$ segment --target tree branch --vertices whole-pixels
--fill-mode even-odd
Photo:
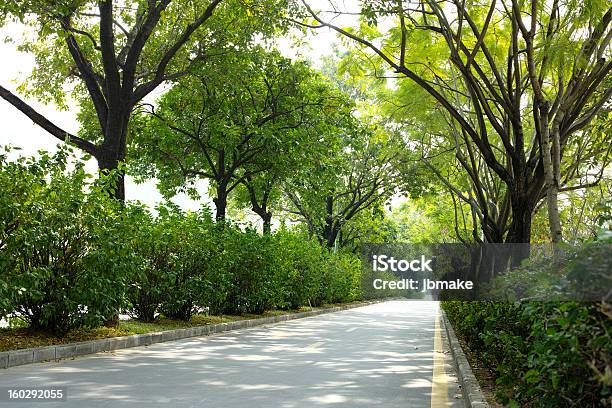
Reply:
[[[157,66],[155,77],[150,81],[137,87],[133,95],[133,102],[136,102],[142,99],[164,81],[167,67],[176,54],[191,37],[193,33],[211,17],[215,9],[222,0],[212,0],[202,15],[194,22],[188,25],[175,43],[165,53]]]
[[[60,128],[42,115],[24,101],[4,87],[0,86],[0,96],[24,114],[34,122],[55,137],[63,142],[67,141],[95,157],[98,150],[97,146],[90,142],[73,135]]]

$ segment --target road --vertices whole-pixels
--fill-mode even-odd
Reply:
[[[31,406],[68,408],[75,407],[138,407],[303,408],[326,407],[334,408],[456,407],[462,406],[454,368],[440,329],[437,323],[438,303],[426,301],[390,301],[345,311],[232,332],[210,337],[193,338],[54,362],[35,364],[0,370],[0,387],[23,387],[50,386],[67,387],[67,401],[37,403],[0,403],[7,407]]]

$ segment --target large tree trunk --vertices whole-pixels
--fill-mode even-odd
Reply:
[[[327,221],[321,232],[320,239],[320,243],[331,249],[335,247],[336,241],[337,240],[341,229],[338,224],[331,220],[327,220]]]
[[[518,267],[530,254],[529,246],[531,235],[532,217],[534,209],[534,204],[532,204],[535,200],[528,199],[528,195],[522,191],[520,183],[512,193],[512,199],[511,203],[512,211],[512,216],[509,230],[506,239],[506,244],[516,244],[509,247],[503,248],[505,253],[502,267],[505,267],[509,257],[509,262],[511,267]]]
[[[263,227],[263,235],[267,235],[271,234],[271,222],[272,214],[268,211],[263,217],[262,215]]]
[[[531,234],[532,211],[525,203],[516,203],[512,205],[513,213],[509,230],[506,239],[506,243],[529,243]]]
[[[128,126],[131,114],[131,106],[126,106],[122,108],[115,107],[109,110],[104,123],[100,123],[101,128],[105,130],[104,139],[96,155],[100,172],[105,173],[116,171],[121,163],[125,160],[126,154]],[[123,171],[117,171],[113,187],[110,191],[113,198],[123,201],[125,200],[125,175]]]
[[[333,214],[334,199],[331,195],[326,198],[326,212],[325,225],[322,231],[322,242],[329,248],[333,248],[339,233],[340,229],[337,222],[335,222]]]
[[[227,187],[227,183],[223,182],[217,182],[216,195],[213,199],[216,209],[216,213],[215,218],[217,223],[221,223],[225,222],[226,218],[227,201],[228,197]]]
[[[532,216],[534,208],[531,204],[531,200],[529,200],[527,194],[523,192],[521,186],[517,185],[511,193],[511,202],[512,214],[510,226],[506,239],[506,243],[530,243],[531,233]]]
[[[334,248],[336,241],[337,238],[340,231],[340,228],[335,225],[331,225],[328,229],[326,239],[326,244],[329,249]]]

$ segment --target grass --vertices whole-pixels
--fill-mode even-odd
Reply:
[[[0,328],[0,352],[4,351],[71,343],[114,337],[178,329],[204,325],[210,325],[241,320],[252,319],[270,316],[296,313],[311,310],[329,308],[339,305],[324,305],[318,308],[304,307],[297,310],[281,310],[267,311],[260,315],[253,314],[212,316],[202,315],[195,315],[188,321],[160,318],[153,322],[143,322],[133,319],[120,322],[118,327],[114,328],[104,327],[74,329],[61,338],[52,334],[27,328]]]

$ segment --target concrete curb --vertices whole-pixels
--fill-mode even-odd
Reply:
[[[458,376],[465,402],[467,407],[474,408],[488,408],[490,407],[486,400],[477,380],[473,373],[466,357],[456,336],[452,327],[443,310],[441,309],[442,320],[444,325],[452,355],[457,367],[458,372]]]
[[[204,336],[280,322],[309,317],[346,310],[378,303],[393,299],[378,300],[340,306],[323,309],[252,319],[194,327],[135,335],[108,338],[83,342],[24,349],[0,352],[0,369],[46,361],[57,360],[98,353],[134,347],[144,346],[187,338]]]

